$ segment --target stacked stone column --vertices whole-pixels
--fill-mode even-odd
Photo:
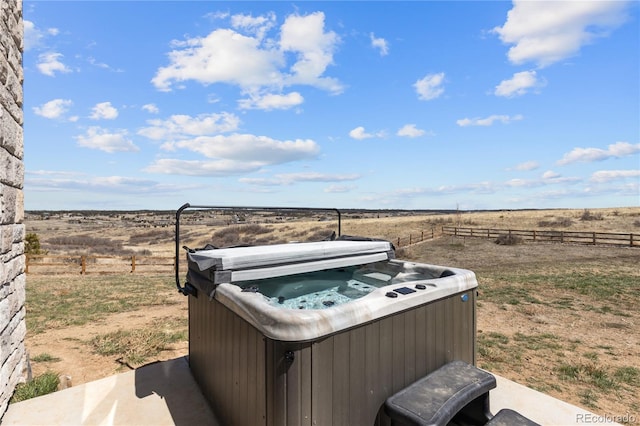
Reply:
[[[25,269],[24,246],[25,229],[23,224],[24,214],[23,191],[24,172],[23,151],[23,78],[22,57],[24,36],[23,31],[22,0],[0,0],[0,418],[4,413],[17,384],[25,380],[27,364],[27,357],[24,342],[26,333],[25,314]]]

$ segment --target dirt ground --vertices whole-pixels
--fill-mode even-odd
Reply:
[[[640,316],[635,302],[640,286],[640,248],[625,248],[531,243],[512,246],[501,246],[485,239],[443,237],[404,248],[398,252],[398,257],[428,263],[471,269],[477,274],[479,283],[477,322],[479,346],[485,349],[478,356],[478,365],[510,379],[587,409],[600,415],[630,415],[640,419],[640,405],[637,399],[640,377],[634,376],[627,382],[598,387],[587,380],[568,380],[562,373],[561,366],[578,366],[585,375],[585,368],[604,372],[610,377],[621,369],[637,373],[640,366]],[[96,335],[112,331],[144,327],[152,322],[187,317],[187,299],[175,292],[171,304],[113,314],[85,325],[51,329],[41,334],[28,333],[26,344],[31,357],[46,353],[56,357],[56,361],[32,362],[34,376],[51,369],[69,378],[73,386],[130,369],[116,356],[103,356],[93,353],[86,342]],[[600,275],[614,274],[618,271],[637,278],[621,299],[594,300],[593,296],[569,291],[552,282],[563,269],[569,274]],[[544,280],[517,289],[525,292],[522,300],[515,303],[502,300],[499,292],[510,286],[508,280],[521,274],[530,275],[538,271]],[[188,342],[180,341],[147,362],[170,359],[188,354]],[[633,209],[625,224],[613,226],[616,232],[638,232],[639,209]],[[540,212],[538,218],[530,220],[532,225],[538,220],[568,215],[575,219],[578,212]],[[507,220],[504,215],[487,218],[465,219],[478,226]],[[362,229],[347,221],[347,233],[364,235]],[[401,224],[385,233],[395,235],[408,229]],[[412,228],[419,229],[421,224],[407,220]],[[621,219],[620,213],[613,213],[610,218]],[[494,345],[496,339],[504,341]]]
[[[31,358],[44,352],[60,360],[48,362],[32,362],[32,375],[36,376],[47,371],[55,371],[62,376],[69,376],[73,386],[103,378],[115,374],[127,371],[136,365],[130,366],[118,356],[104,356],[94,353],[87,343],[95,336],[120,330],[128,330],[142,328],[155,321],[170,321],[177,317],[187,317],[187,299],[176,293],[177,303],[169,305],[113,314],[101,320],[83,325],[52,329],[40,334],[28,334],[26,344]],[[172,359],[188,354],[188,341],[185,340],[171,345],[170,349],[163,351],[157,356],[146,361],[152,362]]]

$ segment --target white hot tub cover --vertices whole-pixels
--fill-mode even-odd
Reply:
[[[387,241],[334,240],[328,241],[227,248],[194,251],[187,254],[189,264],[188,281],[209,293],[217,284],[274,277],[363,264],[394,258],[393,245]]]

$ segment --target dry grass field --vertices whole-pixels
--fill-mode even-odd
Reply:
[[[602,415],[629,415],[640,419],[640,405],[636,399],[640,386],[640,317],[635,300],[640,291],[640,248],[541,243],[499,245],[490,239],[439,237],[398,249],[398,258],[471,269],[477,274],[479,283],[478,322],[478,366]],[[84,275],[54,275],[30,272],[27,281],[27,344],[35,376],[48,371],[70,376],[73,386],[153,361],[181,356],[187,352],[186,299],[176,293],[171,274]],[[342,233],[394,240],[449,225],[484,228],[519,229],[547,229],[631,233],[640,233],[640,208],[512,211],[433,214],[350,213],[343,215]],[[172,214],[161,215],[125,213],[113,215],[26,215],[27,233],[37,233],[44,250],[55,253],[174,255]],[[335,222],[330,215],[294,219],[255,215],[240,221],[233,215],[210,216],[198,212],[184,216],[181,243],[193,247],[259,242],[266,243],[320,239],[335,230]]]

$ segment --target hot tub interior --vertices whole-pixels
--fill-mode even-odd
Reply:
[[[411,282],[418,285],[425,281],[455,275],[451,270],[442,268],[410,265],[406,262],[381,261],[369,264],[353,266],[257,280],[242,281],[234,283],[245,292],[261,293],[270,304],[284,308],[295,309],[324,309],[340,305],[365,296],[378,288],[403,283]],[[436,286],[434,283],[427,282],[418,287],[421,291]]]

